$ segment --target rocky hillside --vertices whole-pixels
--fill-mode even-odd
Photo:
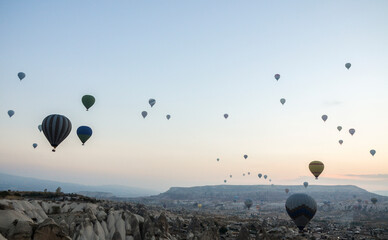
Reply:
[[[333,202],[340,201],[344,201],[356,198],[356,199],[369,200],[373,197],[377,198],[380,201],[388,200],[388,197],[378,195],[367,191],[358,187],[350,185],[326,186],[316,185],[312,185],[305,188],[304,186],[284,185],[216,185],[214,186],[184,187],[172,187],[166,192],[153,197],[153,198],[171,200],[183,200],[202,201],[207,200],[232,201],[236,196],[239,199],[245,199],[249,198],[256,201],[284,201],[291,193],[306,193],[313,197],[317,202],[329,201]],[[289,189],[289,194],[285,193],[285,188]]]

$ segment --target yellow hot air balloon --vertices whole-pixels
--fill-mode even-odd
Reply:
[[[318,161],[313,161],[309,164],[309,168],[311,172],[316,178],[317,180],[318,178],[318,176],[323,172],[324,168],[324,164],[322,162]]]
[[[202,204],[199,204],[197,205],[199,209],[202,208]]]

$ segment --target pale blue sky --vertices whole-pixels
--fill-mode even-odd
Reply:
[[[185,186],[222,183],[229,174],[236,176],[229,184],[257,184],[257,177],[238,178],[243,172],[266,173],[272,176],[274,184],[299,183],[300,178],[314,180],[306,167],[311,160],[320,160],[327,164],[320,183],[349,183],[346,174],[388,174],[388,114],[387,110],[388,96],[388,1],[301,1],[4,1],[0,2],[0,147],[0,170],[6,173],[88,184],[120,184],[164,190],[171,186]],[[73,122],[73,131],[53,155],[47,141],[37,128],[45,116],[53,113],[64,114]],[[83,148],[75,133],[79,125],[90,125],[95,133]],[[358,177],[354,183],[371,190],[386,189],[388,178],[376,183]],[[96,96],[96,104],[87,113],[79,100],[85,93]],[[21,82],[16,78],[19,71],[25,72],[28,76]],[[156,98],[156,105],[151,109],[148,104],[148,98]],[[352,138],[346,131],[353,126],[357,130]],[[15,116],[11,119],[6,115],[9,109],[15,110]],[[373,159],[368,152],[372,147],[378,151]],[[144,109],[150,114],[144,121],[140,114]],[[320,118],[323,113],[330,117],[325,124]],[[343,66],[346,62],[353,63],[349,71]],[[339,134],[336,125],[342,125],[345,129]],[[284,97],[287,101],[283,107],[278,100]],[[277,83],[273,76],[277,73],[282,75]],[[35,141],[40,145],[34,150],[30,145]],[[165,119],[165,114],[171,114],[171,121]],[[242,154],[249,154],[248,160],[243,160]],[[344,139],[344,144],[339,146],[338,139]],[[224,112],[230,116],[227,120],[223,119]]]

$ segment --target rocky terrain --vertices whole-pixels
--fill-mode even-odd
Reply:
[[[181,200],[176,206],[172,201],[162,207],[160,203],[153,205],[147,205],[125,202],[98,200],[74,194],[64,194],[25,192],[2,192],[0,202],[0,239],[19,240],[66,240],[70,239],[79,240],[120,240],[183,239],[195,240],[221,239],[314,239],[388,239],[388,202],[381,202],[375,205],[349,200],[333,204],[329,203],[319,203],[318,212],[303,233],[300,233],[284,211],[284,203],[268,202],[257,205],[249,210],[245,208],[241,201],[228,201],[224,202],[204,201],[202,209],[195,202],[188,200]]]

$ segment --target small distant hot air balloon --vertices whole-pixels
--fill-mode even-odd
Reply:
[[[342,145],[343,144],[343,140],[339,140],[339,144]]]
[[[280,79],[280,74],[275,74],[274,76],[277,81]]]
[[[304,182],[303,184],[306,189],[308,186],[308,182]]]
[[[232,175],[230,175],[230,178],[232,178]]]
[[[376,204],[378,200],[376,199],[378,198],[373,198],[375,197],[371,198],[371,202],[374,204]]]
[[[243,173],[243,176],[245,176],[245,173]]]
[[[18,79],[19,77],[20,81],[26,77],[26,74],[23,72],[19,72],[18,75]]]
[[[269,183],[270,182],[273,180],[269,179]]]
[[[202,208],[202,204],[197,204],[197,206],[199,209]]]
[[[167,120],[168,120],[172,117],[170,115],[166,115]]]
[[[285,205],[287,213],[294,222],[301,232],[304,228],[314,216],[316,212],[317,208],[317,205],[314,199],[306,194],[302,193],[295,193],[290,196],[287,200]]]
[[[229,115],[228,114],[224,114],[224,118],[227,119]]]
[[[224,180],[224,183],[228,182],[226,181],[228,180]]]
[[[221,159],[217,158],[217,162],[218,161]]]
[[[248,175],[250,175],[250,172],[248,172]]]
[[[253,203],[254,202],[250,199],[246,199],[244,202],[245,205],[248,209],[249,210]]]
[[[84,95],[82,98],[82,102],[86,109],[87,112],[88,110],[88,109],[94,105],[95,101],[95,100],[94,96],[90,95]]]
[[[33,143],[32,145],[34,149],[39,145],[37,143]]]
[[[376,152],[373,148],[371,151],[370,149],[370,153],[373,157],[374,156]]]
[[[287,187],[285,190],[286,194],[290,193],[289,192],[289,189]]]
[[[248,157],[248,155],[244,155],[244,159],[247,159]]]
[[[149,103],[152,108],[155,104],[156,102],[156,100],[151,98],[150,100],[149,98]]]
[[[267,175],[264,175],[264,179],[267,179]]]
[[[321,117],[324,122],[328,119],[328,116],[326,115],[322,115]]]
[[[350,69],[351,65],[351,63],[346,63],[345,66],[347,69]]]
[[[8,114],[10,118],[16,113],[12,110],[9,110],[8,113]]]
[[[281,97],[280,101],[282,105],[284,105],[286,101],[286,99],[282,98]]]
[[[72,127],[70,120],[66,117],[62,115],[54,114],[48,116],[43,120],[42,125],[42,130],[47,139],[50,143],[53,148],[52,152],[55,152],[57,146],[70,134]]]
[[[92,129],[90,127],[86,126],[80,126],[77,130],[77,134],[82,143],[83,146],[84,144],[92,135]]]
[[[322,162],[318,161],[313,161],[309,164],[309,168],[312,173],[316,178],[317,180],[318,178],[318,177],[322,172],[324,169],[324,164]]]
[[[148,113],[145,111],[144,110],[141,114],[143,117],[145,119]]]
[[[259,172],[258,177],[261,178],[262,176],[261,172],[260,174]]]
[[[41,133],[42,131],[42,125],[38,125],[38,129]]]
[[[355,129],[351,128],[350,130],[349,128],[349,133],[353,136],[355,132]]]
[[[340,131],[342,130],[342,126],[337,126],[337,130]]]

